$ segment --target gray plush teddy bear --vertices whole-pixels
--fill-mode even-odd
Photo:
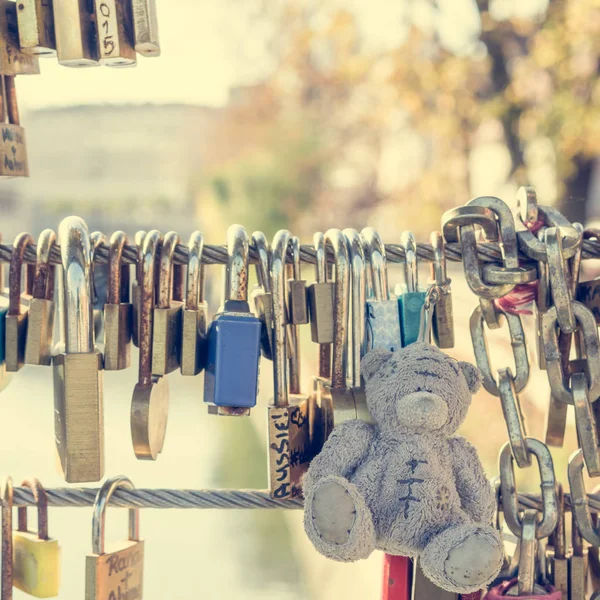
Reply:
[[[473,365],[453,359],[431,345],[417,342],[396,352],[375,349],[366,355],[361,364],[368,407],[375,425],[356,420],[345,422],[335,428],[318,456],[314,458],[303,482],[305,501],[304,528],[317,550],[326,556],[341,561],[352,561],[368,557],[375,548],[390,554],[417,557],[426,576],[441,588],[458,593],[468,593],[483,588],[498,575],[503,555],[501,537],[491,525],[495,502],[494,494],[473,446],[465,438],[453,436],[467,415],[472,395],[480,386],[481,374]]]

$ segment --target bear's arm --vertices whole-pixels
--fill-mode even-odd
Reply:
[[[488,524],[492,521],[495,509],[495,496],[492,488],[487,478],[474,446],[463,437],[455,437],[448,440],[450,448],[457,491],[460,497],[463,510],[475,521]]]
[[[335,475],[343,477],[348,477],[366,456],[369,448],[375,436],[375,430],[373,426],[361,421],[352,420],[335,427],[319,454],[313,459],[303,481],[303,486],[306,490],[323,477],[330,475]]]

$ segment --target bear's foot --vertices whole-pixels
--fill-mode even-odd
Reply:
[[[305,531],[315,547],[321,554],[336,560],[348,562],[368,557],[375,548],[375,534],[371,513],[362,496],[354,484],[342,477],[330,476],[320,479],[309,491],[305,499],[304,521]]]
[[[470,593],[486,587],[499,573],[503,558],[503,548],[501,539],[497,531],[490,526],[470,524],[463,524],[445,530],[430,541],[420,556],[421,566],[426,576],[439,587],[457,593]]]

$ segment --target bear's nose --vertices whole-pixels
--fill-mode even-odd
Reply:
[[[414,392],[401,398],[397,401],[396,410],[400,424],[407,427],[429,430],[436,430],[443,426],[447,421],[448,415],[448,407],[446,402],[438,395],[428,392]]]

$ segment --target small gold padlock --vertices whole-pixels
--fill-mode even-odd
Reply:
[[[141,600],[143,596],[143,578],[144,542],[139,539],[139,509],[129,508],[129,533],[128,540],[116,543],[107,549],[104,542],[105,520],[105,512],[111,496],[118,489],[135,489],[132,483],[126,476],[118,476],[107,480],[100,489],[96,497],[93,510],[92,535],[92,553],[86,557],[86,581],[85,600]]]
[[[13,578],[15,587],[35,597],[44,598],[54,597],[58,595],[60,586],[60,559],[61,551],[57,540],[49,539],[48,531],[47,494],[38,479],[33,478],[24,480],[21,485],[31,489],[38,509],[38,532],[29,532],[27,524],[27,508],[23,506],[18,508],[18,530],[13,531]]]
[[[89,0],[53,0],[54,19],[57,54],[59,64],[70,67],[86,67],[99,65],[98,47],[92,19],[92,9]]]
[[[19,0],[17,7],[18,30],[20,47],[23,53],[49,57],[56,56],[56,46],[53,7],[51,0]]]
[[[29,176],[28,162],[24,128],[20,126],[15,84],[15,78],[10,76],[0,76],[1,92],[0,127],[1,131],[0,144],[0,178],[25,177]]]
[[[0,73],[4,75],[13,76],[23,74],[40,74],[39,61],[37,57],[26,53],[21,50],[19,42],[19,36],[17,12],[17,3],[11,0],[0,0]]]

